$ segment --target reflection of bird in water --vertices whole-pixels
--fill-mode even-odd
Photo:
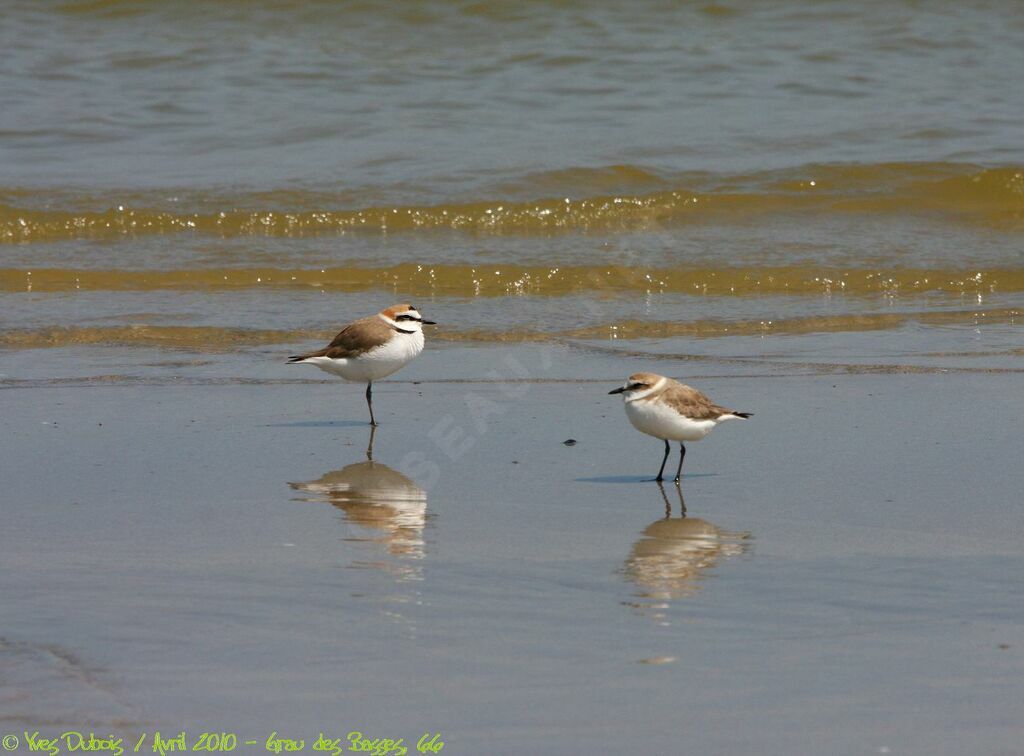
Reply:
[[[288,484],[294,489],[311,495],[305,501],[326,501],[343,511],[348,521],[373,531],[373,536],[353,539],[384,544],[392,555],[410,559],[422,558],[424,554],[423,530],[427,519],[427,493],[410,478],[372,459],[373,433],[371,429],[370,445],[367,451],[367,460],[325,474],[317,480]]]
[[[671,518],[671,507],[663,487],[659,486],[666,506],[666,516],[649,525],[643,532],[643,537],[635,543],[624,567],[624,574],[641,589],[637,595],[644,599],[662,602],[694,595],[700,590],[700,581],[704,572],[714,566],[721,558],[741,554],[748,548],[750,533],[724,531],[706,520],[685,516],[686,509],[681,490],[677,485],[681,512],[678,518]],[[664,602],[653,606],[645,602],[640,608],[666,609]]]

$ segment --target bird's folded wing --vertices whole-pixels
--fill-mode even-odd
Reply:
[[[391,327],[375,315],[352,322],[338,333],[328,346],[320,350],[310,353],[293,357],[291,361],[299,361],[315,357],[326,357],[332,359],[343,359],[356,357],[385,343],[391,336]]]
[[[354,322],[337,334],[330,344],[317,355],[336,359],[356,357],[385,343],[392,335],[391,327],[375,315]]]
[[[681,384],[668,388],[663,395],[663,400],[684,416],[696,420],[714,420],[724,415],[731,414],[732,411],[714,403],[703,393],[689,386]]]

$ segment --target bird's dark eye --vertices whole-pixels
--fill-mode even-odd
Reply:
[[[631,390],[635,390],[643,388],[647,387],[646,386],[646,384],[640,383],[635,383],[629,386],[630,391]]]
[[[398,315],[395,319],[399,321],[418,320],[420,319],[409,315],[403,314],[402,315]]]

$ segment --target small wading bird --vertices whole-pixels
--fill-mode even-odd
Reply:
[[[423,325],[435,325],[434,321],[424,320],[414,306],[407,304],[399,304],[383,310],[376,315],[360,319],[346,326],[327,347],[315,352],[289,357],[288,364],[313,364],[321,369],[350,381],[367,383],[366,398],[370,414],[370,426],[376,426],[372,404],[372,382],[383,378],[397,371],[421,353],[424,348]]]
[[[669,378],[651,373],[637,373],[630,376],[622,387],[612,390],[608,394],[623,394],[626,415],[634,427],[641,432],[663,440],[665,444],[665,452],[656,481],[662,481],[665,464],[670,452],[670,441],[680,441],[680,457],[675,482],[679,483],[686,450],[683,441],[698,441],[707,436],[716,425],[726,420],[749,418],[754,413],[738,412],[724,408],[714,403],[700,391]]]

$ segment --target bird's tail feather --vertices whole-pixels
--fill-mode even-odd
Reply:
[[[734,412],[730,413],[740,418],[745,419],[752,417],[754,413],[748,412]]]

